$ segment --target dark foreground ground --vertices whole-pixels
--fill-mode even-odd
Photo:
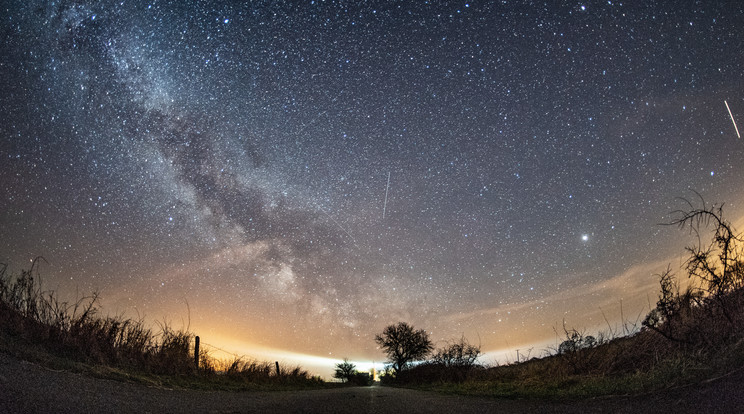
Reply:
[[[157,388],[143,385],[94,378],[84,374],[53,370],[0,353],[0,413],[152,412],[197,413],[449,413],[526,412],[609,412],[632,413],[646,412],[703,413],[719,412],[723,413],[744,412],[744,370],[708,382],[664,391],[648,395],[608,397],[576,401],[554,401],[495,399],[448,395],[404,389],[377,386],[298,391],[245,392],[207,391]]]

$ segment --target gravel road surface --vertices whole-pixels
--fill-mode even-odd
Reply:
[[[722,412],[744,412],[744,374],[741,370],[731,375],[713,381],[642,396],[607,397],[576,401],[551,401],[500,399],[445,395],[429,392],[377,386],[298,391],[248,392],[207,391],[159,388],[143,385],[95,378],[85,374],[53,370],[0,353],[0,413],[100,413],[104,412],[141,413],[388,413],[457,413],[564,412],[573,413],[602,412],[639,413],[648,412],[699,413]]]

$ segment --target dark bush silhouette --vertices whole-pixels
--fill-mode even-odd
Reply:
[[[659,276],[661,292],[655,308],[651,310],[644,320],[643,325],[661,334],[668,339],[676,342],[691,343],[693,334],[694,316],[693,308],[702,302],[702,292],[689,285],[681,294],[678,281],[670,268],[668,269]]]
[[[14,344],[12,351],[23,354],[25,348],[38,347],[51,354],[86,363],[114,366],[141,372],[174,376],[197,376],[212,381],[221,381],[226,378],[238,379],[242,382],[254,382],[304,385],[322,382],[298,367],[283,370],[276,374],[273,363],[248,361],[238,357],[230,363],[212,358],[202,349],[199,356],[199,370],[194,363],[194,334],[186,330],[173,329],[168,323],[159,324],[159,331],[148,328],[142,320],[99,316],[98,295],[94,293],[73,303],[60,301],[54,291],[43,291],[39,281],[38,264],[39,258],[33,262],[31,268],[15,276],[8,273],[6,264],[0,264],[0,337],[3,343]],[[227,375],[214,375],[218,370]]]
[[[432,362],[447,367],[470,367],[474,365],[477,359],[481,355],[480,346],[471,345],[463,336],[459,341],[451,343],[442,348],[438,349],[433,355]]]
[[[333,377],[339,379],[343,382],[349,382],[355,375],[357,371],[356,369],[356,365],[352,363],[346,358],[344,358],[343,362],[335,365],[335,370]]]
[[[363,386],[367,386],[372,385],[373,380],[370,374],[366,372],[361,372],[357,370],[355,364],[351,363],[347,358],[344,358],[343,362],[336,364],[333,377],[341,380],[342,382],[350,385]]]
[[[358,386],[368,386],[372,385],[373,381],[372,377],[369,373],[365,372],[356,371],[353,376],[349,379],[349,383]]]
[[[450,382],[459,383],[471,378],[474,373],[483,370],[483,367],[476,363],[477,359],[480,355],[480,347],[470,344],[463,336],[460,340],[450,342],[441,348],[436,350],[431,360],[412,367],[400,373],[396,379],[396,383],[403,383],[410,384],[417,383]]]
[[[695,208],[689,201],[690,211],[677,211],[678,217],[670,223],[685,229],[698,236],[698,245],[686,247],[689,257],[684,265],[688,278],[688,285],[682,290],[675,275],[668,269],[659,277],[661,291],[656,306],[646,317],[642,324],[672,341],[690,347],[704,346],[709,349],[740,339],[744,328],[744,252],[742,236],[736,234],[732,225],[724,219],[722,206],[716,205],[708,207],[703,200],[701,208]],[[701,231],[712,227],[713,236],[710,243],[705,244],[701,241]]]
[[[411,362],[424,359],[432,351],[433,346],[428,334],[425,330],[416,330],[411,326],[404,322],[400,322],[397,324],[387,326],[382,333],[375,336],[375,340],[388,357],[390,363],[396,377],[408,366]]]
[[[598,353],[593,351],[593,349],[604,342],[601,335],[599,341],[593,335],[585,335],[584,332],[574,329],[569,329],[565,327],[565,320],[563,329],[566,339],[561,342],[556,351],[557,356],[567,363],[572,373],[578,373],[591,371],[596,364],[595,360]]]

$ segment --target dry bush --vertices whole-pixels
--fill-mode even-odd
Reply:
[[[72,303],[59,300],[54,291],[43,292],[38,273],[37,258],[29,270],[22,270],[16,277],[7,273],[7,265],[0,266],[0,327],[3,333],[26,343],[39,344],[54,354],[86,362],[133,367],[153,372],[186,373],[193,369],[193,361],[190,356],[193,335],[187,332],[175,330],[164,324],[157,335],[141,321],[121,317],[99,317],[98,293],[84,297]]]
[[[447,342],[444,347],[436,350],[431,360],[407,368],[399,372],[395,378],[395,383],[414,384],[450,382],[459,383],[472,379],[478,371],[485,369],[476,363],[477,359],[481,355],[480,346],[471,345],[463,336],[460,340]]]
[[[471,345],[463,336],[459,341],[454,341],[445,345],[444,347],[439,349],[434,353],[432,362],[447,367],[470,367],[474,365],[481,352],[480,346]]]
[[[200,350],[198,371],[194,362],[194,334],[186,330],[175,329],[166,322],[159,323],[157,331],[147,327],[142,319],[137,320],[121,317],[99,316],[98,293],[70,303],[59,300],[53,291],[43,292],[39,279],[37,262],[37,258],[29,270],[23,270],[16,276],[7,273],[7,265],[0,263],[0,338],[11,338],[14,343],[38,345],[53,354],[83,362],[115,366],[156,374],[181,376],[199,374],[204,378],[230,378],[243,383],[259,383],[301,385],[318,383],[323,381],[312,377],[300,367],[283,368],[277,373],[272,363],[249,360],[241,357],[228,362],[212,358],[204,347]]]
[[[684,266],[690,284],[682,291],[676,277],[669,269],[660,276],[660,293],[656,307],[645,317],[644,326],[687,349],[701,349],[714,350],[740,340],[744,337],[744,249],[742,236],[737,234],[731,224],[724,219],[722,206],[713,205],[709,207],[703,202],[701,208],[695,208],[689,201],[690,211],[677,211],[678,217],[670,223],[689,230],[698,237],[697,245],[686,247],[689,257]],[[712,226],[712,240],[707,245],[701,242],[701,231]]]
[[[270,362],[252,360],[241,356],[230,360],[223,361],[218,364],[219,370],[229,377],[237,378],[251,382],[255,382],[268,379],[275,375],[273,366]]]

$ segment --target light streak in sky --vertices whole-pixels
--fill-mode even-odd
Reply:
[[[388,197],[388,193],[390,181],[390,172],[388,172],[388,176],[386,188],[384,203],[383,210],[383,221],[385,218],[386,210],[386,206]]]
[[[727,102],[727,101],[724,100],[724,102],[726,106],[731,119],[733,124],[735,128],[736,133],[738,138],[741,138],[737,125],[734,119],[733,115]]]
[[[345,233],[350,237],[354,245],[356,245],[356,241],[353,235],[344,227],[327,212],[326,213],[325,209],[318,204],[313,202],[311,202],[307,205],[311,205],[313,206],[324,214],[330,220],[337,226]]]
[[[352,239],[352,241],[356,246],[356,242],[354,238],[349,231],[345,228],[339,223],[329,214],[321,207],[317,206],[319,210],[323,212],[327,217],[341,229]]]

